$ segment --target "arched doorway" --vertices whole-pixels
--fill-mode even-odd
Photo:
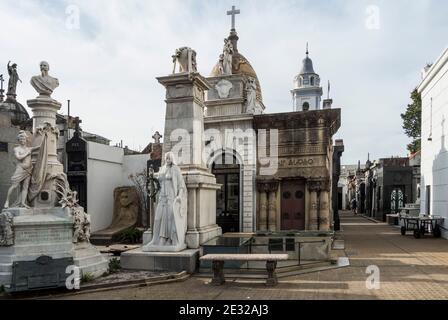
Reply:
[[[222,229],[222,233],[233,232],[240,232],[241,228],[241,218],[240,220],[242,187],[241,178],[241,166],[235,154],[231,154],[223,152],[215,158],[212,164],[212,172],[216,177],[217,183],[221,185],[221,187],[217,192],[216,197],[216,222]]]

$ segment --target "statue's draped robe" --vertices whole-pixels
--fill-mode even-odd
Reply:
[[[256,106],[256,85],[253,83],[248,83],[247,90],[247,108],[249,112],[255,112]]]
[[[231,73],[232,75],[233,56],[233,47],[231,43],[227,43],[224,47],[224,53],[223,68],[224,74],[230,75]]]
[[[39,149],[38,155],[35,162],[32,173],[30,186],[28,192],[28,201],[31,202],[37,197],[41,190],[46,180],[47,170],[48,148],[48,133],[44,131],[42,138],[42,143]]]
[[[178,166],[174,165],[172,166],[164,166],[160,172],[158,177],[160,182],[161,187],[158,198],[154,221],[154,230],[153,239],[149,246],[157,246],[162,245],[161,239],[169,242],[164,245],[175,247],[185,245],[185,237],[187,229],[187,201],[186,186],[180,170]]]

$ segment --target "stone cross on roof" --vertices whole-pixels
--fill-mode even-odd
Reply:
[[[75,125],[75,131],[78,132],[80,131],[80,123],[82,123],[82,120],[79,119],[79,117],[75,117],[77,118],[74,118],[73,122]]]
[[[235,9],[237,8],[234,6],[232,6],[232,10],[228,11],[227,10],[227,15],[233,16],[232,17],[232,24],[231,29],[234,30],[235,30],[235,16],[241,13],[239,9]]]
[[[154,135],[151,137],[153,138],[155,142],[153,143],[157,144],[160,144],[160,139],[163,137],[157,130]]]

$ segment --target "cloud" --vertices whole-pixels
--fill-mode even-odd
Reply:
[[[18,87],[19,100],[23,102],[36,96],[27,79],[38,73],[39,60],[49,60],[51,67],[50,74],[59,78],[61,85],[53,96],[64,104],[68,98],[72,101],[72,113],[83,118],[83,128],[134,148],[143,147],[149,142],[155,129],[163,132],[165,111],[165,91],[155,78],[169,73],[171,69],[171,55],[177,47],[190,46],[198,52],[198,66],[201,74],[208,76],[222,49],[223,39],[229,32],[230,19],[225,13],[233,4],[242,10],[237,17],[237,29],[240,37],[239,50],[249,59],[260,79],[267,112],[292,112],[291,90],[293,77],[298,73],[304,54],[306,41],[310,42],[311,56],[324,84],[329,79],[332,83],[332,96],[335,106],[342,108],[342,127],[335,137],[345,139],[346,151],[343,157],[345,163],[357,163],[358,159],[365,160],[369,151],[375,158],[394,155],[405,155],[408,140],[402,132],[400,114],[408,103],[410,91],[418,84],[421,66],[437,57],[446,44],[447,27],[443,15],[448,5],[440,1],[360,1],[356,0],[316,1],[235,1],[199,0],[177,1],[97,0],[59,1],[3,0],[0,12],[2,48],[0,52],[0,62],[6,64],[9,59],[18,63],[20,77],[26,81]],[[71,30],[66,27],[66,7],[75,4],[80,9],[80,30]],[[366,29],[366,8],[373,4],[380,9],[380,30]],[[66,113],[66,103],[61,111]]]

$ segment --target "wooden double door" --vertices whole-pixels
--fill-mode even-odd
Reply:
[[[281,182],[281,230],[305,230],[305,180],[286,180]]]

